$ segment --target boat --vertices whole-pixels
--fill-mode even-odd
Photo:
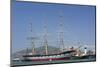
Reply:
[[[43,55],[23,55],[23,59],[26,61],[48,61],[61,60],[69,60],[71,57],[73,52],[76,52],[74,50],[72,51],[65,51],[57,54],[53,54]]]
[[[49,61],[62,60],[68,60],[74,58],[75,59],[80,58],[84,58],[89,56],[86,56],[86,47],[85,50],[84,55],[80,56],[79,54],[78,56],[78,52],[77,49],[73,49],[73,48],[72,46],[71,50],[65,50],[64,48],[65,46],[64,47],[64,42],[63,38],[64,40],[63,35],[63,31],[62,31],[59,32],[60,36],[59,35],[60,46],[61,44],[63,48],[60,49],[62,50],[58,53],[56,53],[52,54],[54,53],[49,54],[48,51],[48,43],[47,34],[48,36],[47,32],[48,34],[47,29],[47,25],[46,24],[48,23],[45,23],[44,28],[45,32],[44,33],[44,38],[43,36],[44,40],[45,50],[45,54],[36,54],[35,51],[34,38],[33,36],[29,36],[31,37],[27,38],[31,40],[31,45],[33,45],[32,52],[31,54],[27,53],[25,54],[27,55],[23,55],[21,60],[28,61]],[[59,27],[60,25],[61,31],[63,29],[63,25],[64,25],[62,21],[61,21],[60,22]],[[33,32],[32,27],[32,23],[30,23],[30,29],[31,27],[30,32],[31,34]],[[63,16],[62,15],[59,17],[61,18],[59,19],[62,20]],[[79,49],[81,46],[78,48]]]

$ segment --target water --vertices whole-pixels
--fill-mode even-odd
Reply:
[[[61,60],[57,61],[59,60],[55,61],[34,61],[36,62],[32,61],[12,61],[11,64],[13,66],[17,66],[30,65],[35,65],[48,64],[52,64],[63,63],[67,63],[80,62],[86,62],[95,61],[97,59],[93,58],[90,58],[92,59],[84,59],[72,60],[74,59],[70,60]]]

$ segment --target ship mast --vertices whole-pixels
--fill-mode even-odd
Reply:
[[[47,22],[45,20],[44,29],[44,42],[45,50],[45,54],[48,55],[48,45],[47,34],[48,36],[47,27]]]
[[[30,22],[29,25],[29,31],[30,33],[28,39],[29,40],[32,47],[32,54],[35,54],[35,47],[34,40],[35,38],[33,36],[33,31],[32,26],[32,22]]]
[[[64,27],[63,18],[62,11],[60,11],[60,17],[59,15],[60,21],[59,25],[60,29],[59,35],[60,45],[62,45],[61,49],[62,53],[65,49],[64,44],[64,37],[63,39],[64,35],[64,31],[63,33]]]

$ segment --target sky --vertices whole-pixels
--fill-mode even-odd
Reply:
[[[48,41],[48,45],[50,46],[54,46],[58,47],[59,41],[59,35],[60,29],[59,25],[60,21],[60,13],[62,13],[63,19],[62,21],[64,25],[63,27],[64,35],[64,44],[66,48],[69,47],[73,46],[77,46],[77,47],[81,45],[86,46],[91,49],[93,48],[94,50],[95,46],[95,6],[84,6],[80,5],[62,4],[43,3],[29,2],[25,2],[13,1],[11,7],[11,15],[12,23],[11,21],[12,29],[12,51],[14,52],[30,47],[32,47],[32,44],[31,46],[28,39],[27,41],[27,37],[31,36],[30,35],[29,27],[29,23],[30,23],[34,24],[32,26],[33,33],[32,34],[33,37],[36,37],[35,41],[34,39],[35,47],[39,47],[44,45],[43,44],[44,26],[46,21],[47,26],[48,38],[47,36]],[[80,41],[80,45],[79,43]]]

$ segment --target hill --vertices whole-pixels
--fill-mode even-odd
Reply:
[[[25,55],[27,54],[25,53],[31,53],[32,51],[32,49],[30,48],[28,49],[24,49],[20,51],[16,52],[12,54],[12,58],[22,57],[20,56]],[[61,52],[60,51],[60,49],[56,47],[50,46],[48,46],[48,54],[53,54]],[[43,46],[41,47],[35,48],[36,55],[37,54],[45,54],[45,47]]]

